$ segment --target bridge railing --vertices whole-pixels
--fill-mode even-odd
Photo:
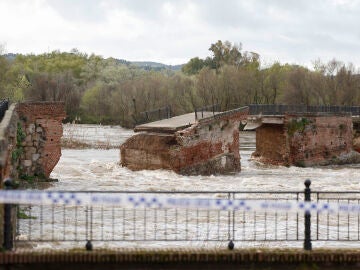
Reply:
[[[286,113],[350,113],[355,116],[360,115],[360,106],[320,106],[293,105],[262,104],[250,104],[249,107],[249,115],[260,115],[258,114],[266,115],[283,115]]]
[[[310,187],[310,180],[306,180],[304,191],[265,192],[261,191],[197,191],[159,192],[151,191],[121,192],[88,192],[50,191],[44,192],[12,191],[16,193],[0,193],[0,202],[6,201],[5,209],[9,210],[16,201],[21,202],[17,206],[17,231],[16,238],[12,239],[8,229],[5,236],[6,249],[26,247],[42,247],[71,248],[85,246],[88,251],[95,247],[127,247],[133,242],[144,247],[162,245],[170,246],[174,244],[183,247],[195,245],[209,247],[225,243],[231,249],[236,245],[244,247],[267,243],[282,242],[286,246],[302,245],[306,250],[312,250],[312,242],[354,242],[356,246],[360,247],[360,192],[311,192]],[[11,215],[6,215],[5,228],[12,224]]]
[[[167,106],[156,109],[142,112],[141,111],[138,119],[136,119],[136,125],[137,125],[146,123],[160,120],[165,119],[171,118],[172,117],[172,113],[171,106]]]
[[[195,108],[195,118],[196,120],[204,118],[209,117],[209,112],[210,114],[210,115],[214,115],[220,112],[221,108],[220,109],[220,104],[215,104],[206,106],[203,107]]]

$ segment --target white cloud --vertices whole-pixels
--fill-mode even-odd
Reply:
[[[267,61],[278,61],[304,64],[320,57],[325,61],[335,57],[346,62],[352,61],[360,67],[360,55],[356,53],[360,43],[360,2],[348,0],[303,1],[261,0],[230,0],[226,1],[216,0],[176,0],[172,1],[158,0],[121,0],[62,0],[1,0],[0,5],[0,43],[6,43],[8,52],[39,53],[57,49],[68,51],[72,48],[77,48],[81,51],[131,60],[151,60],[172,64],[183,63],[196,56],[205,57],[209,55],[210,44],[219,40],[228,40],[232,42],[242,42],[244,49],[257,52]]]

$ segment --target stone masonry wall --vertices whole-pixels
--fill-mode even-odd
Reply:
[[[176,133],[176,140],[179,146],[172,149],[171,154],[172,168],[177,172],[183,174],[188,174],[192,175],[197,174],[207,175],[212,174],[222,174],[238,172],[241,170],[239,146],[239,125],[241,121],[246,119],[248,114],[248,110],[243,110],[236,113],[232,113],[218,117],[201,119],[198,123],[186,129]]]
[[[353,118],[353,146],[354,150],[360,153],[360,119],[358,118]]]
[[[61,157],[61,147],[62,125],[62,120],[66,117],[64,103],[60,102],[41,102],[37,103],[22,103],[18,104],[17,109],[22,125],[22,129],[25,137],[22,144],[24,150],[21,158],[22,162],[20,168],[20,170],[23,175],[44,177],[48,178],[51,172]]]
[[[144,133],[138,134],[132,137],[121,146],[121,164],[133,170],[150,169],[171,169],[180,174],[193,175],[201,174],[204,175],[236,172],[240,171],[239,136],[239,127],[240,121],[246,119],[249,110],[242,110],[226,114],[221,114],[214,117],[206,118],[200,120],[190,127],[172,134],[150,133]]]
[[[252,156],[260,161],[268,164],[283,165],[312,166],[319,165],[336,164],[341,156],[349,154],[352,150],[352,141],[353,137],[352,124],[352,120],[350,115],[333,115],[311,114],[305,114],[301,115],[284,115],[284,125],[266,125],[258,128],[256,135],[257,144],[256,145],[256,151]]]
[[[284,125],[276,124],[264,124],[256,129],[256,150],[253,154],[253,157],[257,158],[260,161],[267,164],[275,164],[273,165],[284,163],[286,158],[287,153],[286,144],[286,137],[284,131]]]
[[[62,120],[65,116],[64,103],[22,103],[20,104],[12,104],[5,114],[0,124],[0,189],[2,189],[6,178],[11,178],[16,180],[25,174],[28,176],[39,176],[48,177],[61,156],[61,150],[60,139],[62,135]],[[3,244],[4,226],[4,207],[0,204],[0,248]],[[13,208],[12,213],[12,231],[15,235],[16,229],[16,208]]]
[[[324,115],[320,116],[306,115],[300,117],[295,115],[285,115],[285,131],[288,137],[289,160],[291,164],[302,166],[309,166],[327,164],[332,163],[332,160],[336,160],[340,156],[349,153],[352,149],[353,132],[352,125],[352,120],[350,115]],[[295,126],[295,130],[290,129]]]

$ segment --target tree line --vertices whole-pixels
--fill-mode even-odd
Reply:
[[[222,110],[230,109],[236,106],[250,104],[292,104],[315,105],[360,105],[360,76],[354,65],[335,60],[323,63],[319,60],[315,61],[312,69],[298,65],[274,63],[264,68],[260,63],[260,57],[257,53],[242,51],[241,44],[218,41],[210,46],[211,55],[205,59],[197,57],[191,59],[178,71],[168,69],[158,70],[140,68],[125,61],[82,53],[75,49],[69,52],[55,51],[38,55],[17,55],[12,59],[0,53],[0,98],[8,98],[13,101],[64,101],[69,122],[78,119],[83,123],[119,124],[125,127],[132,127],[139,118],[139,113],[170,105],[174,115],[192,112],[196,108],[213,104],[220,104]]]

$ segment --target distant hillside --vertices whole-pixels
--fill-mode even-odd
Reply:
[[[131,65],[147,70],[155,70],[157,71],[170,69],[169,70],[177,71],[181,70],[181,69],[183,65],[175,65],[173,66],[155,62],[147,61],[133,61],[133,62],[122,59],[118,59],[114,58],[118,63],[127,65]],[[4,55],[6,59],[10,61],[14,60],[16,58],[17,54],[11,53],[9,53]]]
[[[138,67],[146,69],[152,69],[157,70],[168,69],[176,71],[181,70],[181,69],[183,65],[168,65],[160,63],[155,62],[143,61],[135,61],[130,63]]]
[[[163,70],[170,70],[177,71],[181,70],[181,69],[183,65],[168,65],[156,62],[146,61],[129,61],[122,59],[117,59],[115,60],[119,62],[118,63],[129,65],[133,65],[133,66],[147,70],[154,70],[158,71]]]

